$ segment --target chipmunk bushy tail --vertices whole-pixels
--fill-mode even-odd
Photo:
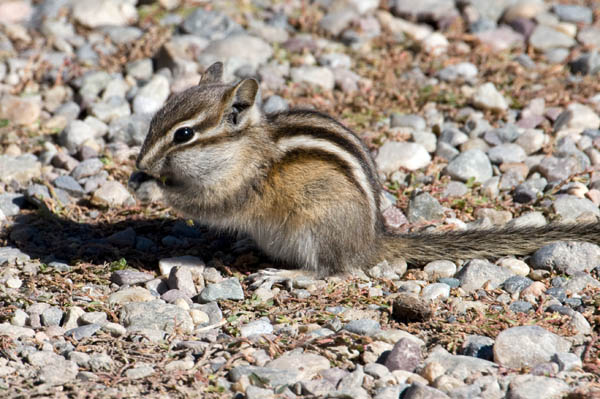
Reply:
[[[384,249],[387,256],[403,258],[410,263],[421,264],[435,260],[446,259],[450,260],[480,258],[496,258],[509,255],[526,255],[534,252],[543,246],[558,241],[583,241],[600,244],[600,223],[584,223],[582,224],[551,224],[541,227],[509,227],[494,229],[480,229],[435,233],[386,234],[384,241]]]

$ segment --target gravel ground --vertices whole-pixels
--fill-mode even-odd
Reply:
[[[8,398],[57,397],[344,398],[600,398],[600,246],[564,241],[541,248],[529,258],[469,259],[456,263],[441,259],[426,265],[381,264],[365,272],[319,280],[303,277],[277,284],[254,284],[250,275],[264,269],[287,267],[271,263],[248,239],[230,237],[177,217],[161,200],[157,187],[146,182],[133,194],[125,187],[152,115],[170,95],[197,83],[204,69],[217,60],[224,61],[226,81],[250,76],[259,79],[266,113],[299,106],[328,112],[359,133],[374,154],[386,191],[385,221],[398,231],[467,229],[506,225],[542,225],[553,221],[582,222],[600,218],[600,195],[600,5],[592,1],[485,0],[301,0],[272,1],[0,0],[0,396]]]

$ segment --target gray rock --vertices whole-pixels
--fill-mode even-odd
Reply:
[[[110,123],[113,120],[123,117],[129,116],[131,112],[130,106],[126,99],[119,97],[113,96],[104,101],[98,102],[91,105],[90,110],[91,114],[100,120],[106,123]]]
[[[253,321],[249,323],[240,327],[240,333],[242,337],[248,337],[254,335],[258,335],[271,334],[273,331],[273,327],[269,321],[264,319]]]
[[[144,58],[137,60],[133,61],[126,64],[126,71],[128,75],[140,80],[148,80],[152,77],[153,71],[153,66],[151,58]]]
[[[448,161],[450,161],[457,157],[460,153],[456,148],[449,144],[444,142],[438,141],[440,142],[437,142],[436,152],[436,156],[437,156]]]
[[[496,88],[493,83],[489,82],[480,86],[476,89],[472,100],[474,105],[479,108],[486,110],[492,110],[490,111],[500,112],[504,111],[508,109],[508,104],[505,98]]]
[[[332,10],[325,15],[324,15],[319,22],[319,26],[323,29],[329,34],[333,36],[337,36],[346,28],[347,28],[352,21],[353,20],[358,17],[358,13],[353,9],[349,7]]]
[[[558,47],[564,47],[568,48],[574,46],[576,43],[575,39],[549,26],[539,24],[534,30],[528,41],[536,50],[543,51]]]
[[[101,326],[98,324],[88,324],[75,328],[74,328],[65,332],[65,336],[71,337],[78,341],[84,338],[92,337],[97,331],[101,329]]]
[[[41,313],[40,318],[41,316],[41,321],[44,326],[59,326],[62,319],[64,313],[60,308],[56,307],[49,307]]]
[[[593,17],[593,12],[589,7],[574,5],[554,4],[553,9],[554,13],[563,21],[577,23],[582,22],[588,24],[592,23]]]
[[[422,357],[420,345],[411,340],[406,338],[402,338],[396,343],[385,359],[385,365],[390,371],[399,370],[404,370],[413,372],[422,361]]]
[[[111,371],[114,366],[114,362],[112,358],[108,354],[102,353],[91,354],[89,361],[89,366],[91,370],[95,372],[102,371]]]
[[[395,0],[391,2],[392,12],[396,15],[410,20],[421,21],[438,21],[445,17],[458,14],[453,1],[443,0],[427,0],[416,2],[409,0]]]
[[[587,198],[581,198],[571,195],[561,195],[553,202],[553,207],[556,213],[562,217],[562,221],[574,221],[577,217],[586,212],[600,217],[600,210],[597,205],[596,205]]]
[[[512,368],[531,367],[541,363],[550,361],[554,354],[560,352],[568,352],[572,344],[563,338],[538,326],[520,326],[510,328],[503,331],[497,336],[494,346],[494,356],[495,362],[504,367]]]
[[[196,8],[185,20],[182,25],[183,30],[189,33],[212,40],[222,39],[232,34],[242,32],[243,28],[223,13],[216,11],[208,11],[201,8]]]
[[[526,288],[530,286],[533,282],[532,280],[526,277],[520,276],[512,276],[505,280],[502,284],[504,290],[511,294],[519,293]]]
[[[134,205],[135,201],[127,189],[118,181],[106,181],[99,189],[95,191],[92,198],[92,202],[98,205],[111,207],[128,206]]]
[[[168,286],[172,289],[176,289],[181,291],[189,297],[191,297],[197,294],[196,287],[194,283],[192,273],[188,267],[175,266],[171,269],[169,275],[168,282]]]
[[[95,324],[102,326],[107,323],[107,314],[104,312],[87,312],[82,315],[81,315],[79,319],[80,323],[84,325]]]
[[[4,216],[8,217],[17,215],[25,204],[25,196],[20,194],[12,193],[5,193],[0,195],[0,211]]]
[[[132,368],[126,370],[125,375],[128,379],[136,380],[134,379],[141,379],[149,376],[153,374],[155,370],[153,366],[148,364],[137,364]]]
[[[139,89],[133,101],[133,111],[137,114],[153,114],[160,109],[168,97],[170,92],[169,81],[165,76],[157,74],[145,85]]]
[[[381,329],[380,325],[376,320],[368,319],[361,319],[359,320],[353,320],[347,323],[344,327],[344,329],[350,332],[360,335],[371,336],[377,333]]]
[[[325,66],[331,68],[340,68],[351,69],[351,58],[347,55],[343,53],[327,53],[322,55],[318,59],[320,65]]]
[[[150,115],[134,114],[130,116],[126,116],[112,120],[109,127],[108,135],[110,140],[123,142],[131,146],[136,145],[141,145],[143,142],[149,130],[150,119]]]
[[[523,148],[516,144],[509,143],[507,144],[503,144],[493,147],[488,151],[488,155],[491,161],[498,164],[505,163],[516,163],[523,162],[526,158],[526,154]]]
[[[280,96],[276,95],[272,95],[266,99],[263,105],[263,111],[268,114],[271,113],[275,113],[285,111],[289,108],[288,102]]]
[[[437,138],[435,134],[431,132],[426,131],[422,131],[414,131],[411,133],[413,141],[418,144],[422,145],[429,153],[436,151],[437,145]]]
[[[232,300],[244,300],[244,295],[243,290],[237,278],[229,278],[219,283],[209,284],[203,289],[199,296],[200,301],[204,303],[227,299]]]
[[[531,259],[531,264],[533,268],[560,272],[568,275],[572,275],[582,271],[589,272],[600,263],[600,247],[594,244],[585,242],[559,242],[547,245],[535,252]]]
[[[291,68],[290,73],[292,81],[296,83],[306,83],[329,91],[333,89],[335,85],[335,77],[332,71],[328,67],[310,66],[298,66],[300,67]]]
[[[564,285],[563,288],[567,291],[574,293],[579,293],[588,286],[595,288],[600,288],[600,282],[596,279],[592,277],[589,273],[583,272],[575,272],[571,277]]]
[[[486,360],[470,356],[456,355],[451,354],[440,346],[436,346],[431,352],[425,361],[426,365],[433,362],[441,364],[446,371],[445,374],[449,376],[460,380],[464,380],[478,374],[496,374],[498,366],[494,363]]]
[[[168,303],[175,303],[175,301],[179,299],[183,299],[187,304],[191,306],[193,302],[192,301],[189,295],[182,291],[177,289],[168,289],[168,287],[167,286],[167,290],[161,294],[161,299]],[[159,288],[160,290],[160,287],[156,287]]]
[[[479,335],[468,335],[465,340],[460,350],[461,355],[474,357],[482,359],[489,361],[493,361],[493,350],[494,340],[488,337]]]
[[[421,144],[404,142],[387,141],[380,147],[379,152],[375,160],[379,169],[384,173],[391,173],[401,168],[405,168],[412,171],[423,168],[431,162],[431,157],[425,148]]]
[[[446,173],[454,179],[466,181],[473,177],[478,182],[483,182],[492,177],[492,166],[486,154],[480,150],[474,149],[463,152],[451,161],[446,168]]]
[[[505,280],[514,275],[510,270],[495,265],[485,260],[475,259],[470,261],[454,276],[459,279],[461,283],[461,288],[467,292],[472,292],[482,287],[485,283],[489,282],[490,289],[494,289],[501,285]]]
[[[392,113],[390,120],[390,127],[408,127],[413,129],[422,131],[426,129],[426,122],[424,118],[418,115],[414,114],[408,114]]]
[[[255,69],[260,65],[265,63],[272,56],[273,52],[271,45],[260,38],[245,34],[236,34],[223,39],[211,42],[207,48],[202,53],[202,57],[213,60],[226,60],[231,58],[235,58],[251,66]]]
[[[106,26],[101,29],[108,35],[112,42],[116,44],[127,44],[133,42],[137,40],[143,35],[143,31],[137,27],[129,26],[125,27],[117,26]]]
[[[85,194],[84,190],[81,186],[73,177],[66,175],[62,176],[58,176],[53,182],[54,186],[65,191],[70,195],[74,197],[80,198]]]
[[[296,364],[296,370],[290,369],[280,369],[269,367],[245,366],[238,366],[233,368],[229,373],[229,377],[232,382],[237,382],[244,376],[256,375],[260,380],[271,386],[276,387],[284,385],[292,385],[301,380],[301,374]]]
[[[41,164],[38,160],[37,157],[32,154],[25,154],[17,156],[0,155],[0,169],[3,173],[0,173],[0,182],[5,183],[9,183],[14,180],[23,185],[31,180],[41,176]]]
[[[445,278],[452,277],[456,273],[457,267],[453,262],[445,260],[439,260],[437,261],[429,262],[424,268],[425,273],[429,276],[430,280],[436,280],[440,278]]]
[[[94,28],[106,25],[113,25],[124,26],[137,20],[137,12],[134,6],[135,2],[122,2],[115,0],[81,0],[73,4],[73,16],[77,22],[90,28]]]
[[[40,369],[37,377],[39,382],[50,385],[59,386],[74,380],[78,373],[78,368],[75,362],[60,357],[57,361],[50,365],[46,365]]]
[[[143,329],[151,329],[165,331],[170,334],[175,328],[188,333],[192,332],[194,327],[192,320],[188,312],[175,305],[167,304],[155,300],[150,302],[128,303],[122,308],[120,316],[120,321],[129,331],[133,331]]]
[[[450,294],[450,286],[444,283],[435,283],[427,285],[423,288],[420,294],[423,299],[428,301],[443,300],[447,299]]]
[[[469,62],[462,62],[457,64],[448,66],[442,69],[437,73],[437,77],[444,81],[448,82],[452,82],[461,79],[466,81],[470,81],[477,77],[478,72],[478,68],[473,64]]]
[[[549,182],[556,182],[564,180],[576,173],[582,172],[584,169],[583,165],[574,157],[558,158],[551,156],[545,158],[539,163],[538,170]]]
[[[556,399],[563,398],[570,390],[569,385],[565,382],[559,379],[542,376],[524,375],[517,375],[511,380],[506,397],[509,399],[536,399],[541,398]]]
[[[72,170],[71,175],[75,180],[79,180],[83,178],[95,175],[100,172],[103,168],[103,163],[97,158],[91,158],[84,161],[80,163]]]
[[[153,279],[154,279],[154,276],[148,273],[142,272],[136,270],[130,269],[124,270],[118,270],[112,273],[110,278],[111,282],[121,286],[122,285],[134,285],[144,283]]]
[[[455,127],[447,127],[443,129],[443,130],[440,136],[440,141],[445,142],[449,144],[454,147],[458,146],[468,141],[469,137],[464,133]]]
[[[409,221],[413,223],[443,219],[444,215],[444,209],[435,198],[428,193],[423,193],[416,196],[409,201],[407,216]]]
[[[584,53],[580,56],[570,62],[569,63],[572,73],[580,73],[584,75],[592,75],[597,73],[600,69],[600,56],[596,50],[586,53]]]
[[[445,393],[435,388],[424,385],[419,382],[415,382],[412,384],[402,392],[402,399],[441,399],[450,398]]]
[[[529,312],[533,310],[533,308],[532,304],[526,301],[519,300],[512,303],[509,307],[510,310],[515,313],[525,313]]]

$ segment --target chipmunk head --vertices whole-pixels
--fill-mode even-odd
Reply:
[[[193,185],[207,187],[224,182],[224,178],[234,173],[240,158],[239,153],[244,147],[246,133],[250,127],[260,122],[261,114],[256,102],[259,88],[257,81],[253,79],[245,79],[234,85],[222,83],[223,63],[217,62],[207,69],[198,85],[172,96],[153,118],[151,122],[149,132],[142,147],[136,163],[138,169],[162,182],[165,189],[176,190]]]

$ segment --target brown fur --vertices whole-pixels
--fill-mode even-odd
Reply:
[[[170,205],[187,216],[214,227],[250,235],[265,252],[275,258],[323,275],[373,266],[384,259],[401,258],[419,264],[437,259],[491,258],[500,256],[529,254],[547,243],[562,240],[581,240],[600,243],[600,224],[552,225],[544,227],[504,228],[441,233],[393,234],[385,229],[379,207],[381,190],[374,163],[367,149],[354,133],[330,117],[311,111],[291,111],[265,116],[261,114],[256,103],[258,87],[255,81],[247,79],[236,85],[221,84],[222,65],[214,64],[199,85],[171,98],[152,120],[151,127],[138,159],[138,168],[157,179],[167,178],[167,184],[161,186]],[[195,138],[188,143],[177,144],[172,141],[173,127],[189,119],[194,119]],[[199,121],[194,118],[203,115]]]

